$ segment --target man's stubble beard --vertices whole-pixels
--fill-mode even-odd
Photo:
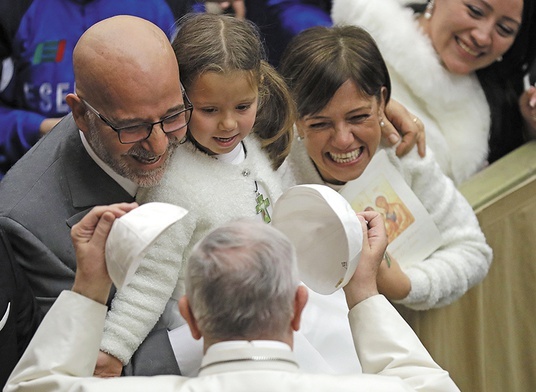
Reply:
[[[136,156],[150,158],[154,156],[153,154],[144,149],[138,144],[133,144],[133,147],[126,152],[122,154],[120,159],[114,159],[104,145],[99,135],[99,131],[96,126],[94,117],[90,115],[88,132],[86,136],[88,142],[98,157],[114,170],[118,174],[134,182],[140,187],[150,187],[158,185],[164,174],[170,159],[179,142],[175,136],[168,136],[169,142],[165,162],[158,168],[150,171],[136,170],[129,166],[125,159],[130,156]]]

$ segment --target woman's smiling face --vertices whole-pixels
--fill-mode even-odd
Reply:
[[[488,66],[499,59],[512,45],[520,28],[523,9],[523,0],[436,0],[430,20],[421,18],[421,25],[429,37],[444,66],[451,72],[457,74],[467,74]]]
[[[380,142],[381,134],[380,122],[384,115],[384,102],[378,102],[378,98],[364,96],[358,89],[352,80],[347,80],[336,92],[330,101],[320,112],[302,117],[297,123],[298,133],[302,138],[308,153],[320,174],[325,181],[332,183],[344,183],[359,177],[363,172],[375,153]]]

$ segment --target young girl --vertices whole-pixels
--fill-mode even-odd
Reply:
[[[294,105],[285,83],[264,59],[264,51],[256,29],[251,24],[231,17],[207,14],[194,14],[180,20],[178,33],[173,44],[180,67],[181,80],[194,108],[188,128],[187,140],[176,148],[164,177],[158,186],[138,190],[137,201],[141,203],[152,201],[168,202],[186,208],[189,212],[185,218],[167,230],[149,250],[131,283],[116,294],[106,322],[101,349],[119,359],[124,364],[128,363],[133,353],[157,322],[171,329],[182,324],[176,301],[184,294],[183,275],[184,264],[193,246],[212,228],[231,220],[243,217],[256,217],[269,224],[272,204],[283,190],[276,170],[289,152],[294,114]]]

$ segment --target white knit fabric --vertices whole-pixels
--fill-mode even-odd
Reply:
[[[235,165],[219,161],[198,150],[189,143],[182,145],[175,151],[165,175],[159,186],[139,191],[136,200],[141,203],[156,201],[178,205],[190,211],[183,219],[165,231],[149,249],[131,283],[116,294],[106,321],[101,349],[126,363],[157,322],[163,312],[161,323],[171,328],[180,325],[176,302],[184,292],[183,273],[186,261],[194,244],[200,240],[211,229],[226,222],[240,218],[256,216],[255,181],[266,191],[272,204],[281,194],[282,189],[280,177],[271,168],[271,163],[260,147],[260,142],[255,136],[251,135],[243,141],[248,155],[242,163]],[[166,304],[172,299],[165,312]]]

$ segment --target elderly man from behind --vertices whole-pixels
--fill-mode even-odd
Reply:
[[[185,134],[192,108],[182,93],[177,61],[167,36],[155,25],[143,19],[131,16],[116,16],[95,24],[84,33],[75,47],[73,59],[77,94],[69,94],[66,100],[73,112],[65,118],[13,167],[0,183],[0,226],[4,231],[17,261],[23,268],[39,304],[46,312],[62,290],[69,289],[73,283],[76,267],[75,253],[70,238],[70,228],[82,218],[93,206],[133,201],[138,187],[154,185],[159,182],[174,147]]]
[[[106,238],[114,219],[130,209],[132,205],[122,204],[108,207],[97,207],[73,228],[72,234],[78,260],[75,283],[71,291],[63,292],[47,315],[7,384],[5,392],[62,390],[107,391],[123,390],[196,391],[266,391],[270,390],[321,391],[331,390],[346,391],[459,391],[449,375],[433,361],[411,329],[384,297],[378,294],[375,278],[387,244],[384,224],[377,212],[366,212],[360,217],[363,233],[363,248],[357,270],[344,290],[350,311],[349,318],[356,346],[365,374],[342,376],[301,373],[292,352],[293,332],[299,328],[301,314],[307,300],[307,290],[299,281],[294,249],[286,237],[271,226],[255,221],[236,221],[216,229],[196,245],[189,260],[186,276],[186,296],[180,300],[179,307],[195,339],[204,338],[204,356],[199,378],[169,376],[102,379],[91,377],[99,348],[106,311],[107,292],[111,285],[103,255]]]

